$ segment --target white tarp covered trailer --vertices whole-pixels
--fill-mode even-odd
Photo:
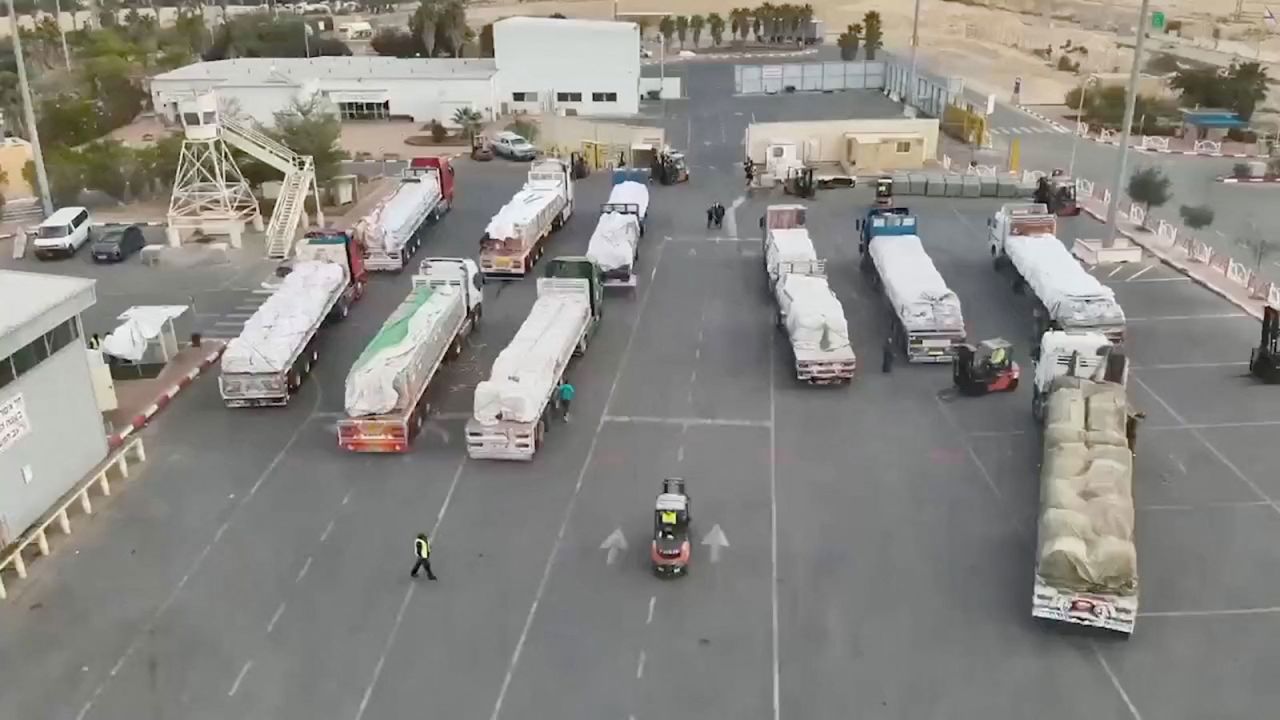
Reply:
[[[1124,325],[1125,317],[1120,305],[1116,302],[1114,292],[1085,270],[1055,235],[1043,234],[1011,235],[1004,240],[1005,253],[1019,273],[1056,322],[1064,328],[1104,328]]]
[[[640,235],[640,224],[635,215],[618,213],[604,213],[600,218],[589,242],[586,256],[598,265],[606,280],[630,281],[634,276],[634,267]]]
[[[765,270],[771,285],[776,283],[781,275],[788,273],[795,273],[805,275],[821,275],[825,270],[825,262],[818,259],[811,239],[806,228],[787,228],[785,229],[771,229],[766,232],[764,254]]]
[[[391,255],[397,255],[437,207],[442,197],[438,176],[430,173],[414,178],[403,179],[392,193],[356,224],[352,233],[363,246]]]
[[[495,214],[485,228],[485,243],[497,243],[503,251],[513,252],[520,251],[532,246],[549,231],[556,217],[564,209],[567,199],[559,187],[534,187],[526,186]]]
[[[632,205],[636,206],[642,229],[647,217],[650,199],[649,189],[645,184],[633,181],[626,181],[612,186],[606,206],[621,206]],[[607,212],[603,207],[601,212]]]
[[[222,374],[280,373],[288,369],[342,294],[348,282],[346,266],[330,262],[307,261],[295,264],[278,288],[246,322],[240,335],[229,342],[221,358]]]
[[[907,337],[909,359],[919,361],[947,361],[953,345],[964,341],[966,333],[961,304],[957,294],[949,288],[925,250],[919,237],[914,235],[878,235],[870,240],[869,251],[889,302]]]
[[[792,345],[798,379],[813,382],[828,382],[852,379],[856,365],[856,357],[851,345],[848,326],[842,305],[829,286],[825,277],[794,273],[784,273],[775,284],[774,290],[780,319]]]
[[[458,329],[465,320],[467,310],[463,295],[459,289],[451,287],[428,288],[424,287],[413,291],[391,315],[352,367],[346,379],[345,392],[345,409],[348,416],[354,418],[388,413],[418,399],[414,392],[418,387],[423,374],[431,372],[456,338]]]

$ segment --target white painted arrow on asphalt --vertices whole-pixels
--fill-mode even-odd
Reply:
[[[620,528],[616,528],[601,544],[600,549],[608,551],[606,561],[608,565],[612,565],[615,561],[618,554],[628,549],[627,542]]]
[[[726,536],[719,524],[716,524],[704,538],[702,544],[710,547],[710,561],[715,564],[719,561],[722,549],[730,546]]]

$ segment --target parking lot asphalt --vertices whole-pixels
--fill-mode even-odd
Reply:
[[[473,389],[522,320],[533,298],[532,281],[487,285],[484,326],[431,390],[435,413],[410,454],[383,458],[343,454],[333,440],[346,369],[410,286],[408,274],[377,276],[349,319],[327,331],[316,372],[285,410],[227,410],[212,378],[201,379],[144,432],[150,458],[144,470],[34,571],[0,615],[0,717],[369,719],[410,717],[573,718],[684,716],[786,718],[1265,718],[1277,700],[1280,534],[1273,446],[1280,431],[1280,403],[1242,374],[1258,324],[1176,273],[1155,263],[1093,268],[1130,315],[1131,400],[1146,413],[1137,462],[1138,546],[1144,587],[1137,633],[1127,641],[1036,624],[1029,619],[1040,447],[1030,416],[1030,390],[977,399],[951,399],[947,368],[902,366],[879,373],[879,348],[889,328],[887,306],[858,266],[852,219],[872,199],[869,190],[829,190],[810,203],[809,227],[847,314],[861,368],[851,387],[811,388],[795,384],[762,278],[757,218],[781,195],[741,197],[734,129],[754,111],[717,91],[711,66],[689,66],[691,88],[703,79],[715,112],[669,106],[668,128],[712,133],[714,144],[689,148],[696,171],[690,185],[655,189],[636,293],[608,296],[604,322],[569,374],[578,391],[571,422],[551,427],[548,442],[532,464],[466,461],[461,433]],[[928,252],[963,303],[972,338],[1006,337],[1029,373],[1030,306],[992,268],[983,233],[996,201],[912,197]],[[430,232],[420,256],[472,254],[485,222],[523,179],[519,165],[460,165],[456,208]],[[660,582],[646,567],[654,498],[667,475],[685,476],[693,502],[694,560],[688,578]],[[576,217],[552,240],[550,255],[583,252],[608,182],[599,174],[579,183]],[[433,533],[437,584],[408,579],[414,533]],[[140,283],[128,267],[101,269],[100,295],[110,299]],[[705,230],[702,209],[715,198],[734,206],[734,232]],[[808,98],[771,98],[770,118],[816,112]],[[602,543],[617,530],[628,546],[611,564]],[[1065,240],[1096,230],[1083,218],[1059,226]],[[175,274],[156,298],[187,291],[193,280]],[[717,526],[728,543],[713,564],[707,540]],[[725,118],[723,142],[707,124]]]

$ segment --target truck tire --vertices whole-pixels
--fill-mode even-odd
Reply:
[[[1033,392],[1033,397],[1032,408],[1033,418],[1039,423],[1043,423],[1045,418],[1045,402],[1042,394],[1037,387]]]

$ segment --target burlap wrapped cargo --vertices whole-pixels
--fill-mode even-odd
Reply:
[[[1041,496],[1040,539],[1038,574],[1049,585],[1064,589],[1126,595],[1136,591],[1137,576],[1132,485],[1133,459],[1126,440],[1127,402],[1123,386],[1060,377],[1052,390],[1047,409]]]

